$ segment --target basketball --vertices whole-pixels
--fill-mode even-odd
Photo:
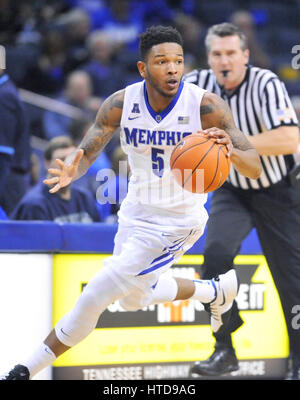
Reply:
[[[181,185],[185,189],[193,193],[207,193],[215,190],[222,186],[228,176],[230,169],[230,159],[226,156],[227,150],[225,145],[217,143],[216,139],[203,136],[199,134],[191,134],[180,141],[173,150],[170,160],[170,167],[177,183]]]

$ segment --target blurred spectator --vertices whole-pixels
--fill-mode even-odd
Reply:
[[[90,15],[92,27],[92,31],[100,30],[106,33],[117,48],[113,57],[114,65],[118,65],[120,73],[118,76],[123,78],[123,83],[116,88],[124,87],[124,84],[130,84],[135,82],[140,79],[136,69],[136,60],[138,56],[138,35],[148,26],[154,24],[163,24],[172,23],[173,19],[173,12],[168,5],[166,0],[145,0],[141,1],[133,0],[103,0],[100,7],[95,8],[92,0],[92,5],[83,1],[77,1],[76,3],[87,10]]]
[[[57,222],[74,222],[81,223],[100,222],[100,218],[95,201],[91,194],[80,188],[70,185],[62,189],[58,192],[54,194],[49,194],[49,187],[41,182],[27,192],[15,209],[11,215],[11,219],[16,220],[47,220]],[[51,140],[45,150],[44,157],[45,165],[46,169],[51,168],[57,168],[56,158],[63,160],[76,149],[76,145],[69,137],[61,136]]]
[[[97,111],[101,103],[101,99],[92,97],[92,84],[89,75],[83,71],[73,71],[68,77],[65,90],[62,96],[56,99],[60,102],[77,108],[79,112],[81,111],[85,116],[91,120],[95,117]],[[44,113],[43,124],[45,138],[49,140],[56,136],[69,135],[69,129],[72,123],[72,117],[52,111],[48,111]]]
[[[55,20],[56,26],[63,34],[67,44],[66,55],[65,72],[68,73],[71,71],[77,69],[81,65],[88,60],[88,50],[86,46],[86,40],[89,35],[91,31],[91,20],[89,14],[84,9],[78,8],[74,8],[68,12],[63,14]]]
[[[16,34],[20,31],[22,27],[22,23],[19,17],[19,9],[20,5],[16,2],[12,0],[0,0],[0,24],[1,28],[0,33],[0,43],[6,45],[14,42]]]
[[[140,7],[134,2],[126,0],[110,0],[103,3],[107,6],[101,9],[100,12],[93,14],[94,20],[94,29],[99,29],[103,30],[116,41],[123,44],[127,47],[127,50],[136,50],[138,47],[138,34],[143,31],[143,20]]]
[[[185,14],[181,12],[177,12],[174,17],[175,17],[174,22],[177,28],[180,32],[183,38],[184,43],[185,59],[185,65],[186,73],[194,69],[193,67],[197,65],[197,67],[206,67],[206,55],[204,46],[200,39],[203,32],[203,27],[201,23],[197,19],[192,16]]]
[[[114,56],[118,48],[119,48],[109,35],[102,31],[95,31],[87,38],[87,45],[90,56],[90,60],[80,68],[88,73],[92,81],[94,95],[101,97],[107,97],[112,93],[124,87],[124,67],[118,63],[113,61]]]
[[[0,69],[0,165],[0,205],[8,215],[26,191],[28,186],[28,178],[27,174],[30,168],[30,148],[28,126],[23,107],[18,95],[17,89],[6,73]]]
[[[27,89],[41,93],[50,94],[56,94],[62,89],[64,82],[64,65],[66,58],[67,43],[62,33],[58,31],[49,31],[44,36],[41,45],[41,53],[37,65],[29,69],[23,87]]]
[[[251,57],[250,59],[250,63],[255,65],[261,68],[267,68],[267,69],[271,67],[271,62],[269,57],[266,53],[261,46],[257,37],[256,28],[253,17],[250,12],[242,10],[238,10],[232,14],[230,19],[232,23],[240,28],[247,37],[248,45],[250,52]]]

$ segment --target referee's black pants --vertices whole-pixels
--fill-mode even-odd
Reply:
[[[295,305],[300,306],[300,186],[292,187],[285,179],[269,188],[261,190],[244,190],[235,188],[227,182],[213,194],[210,207],[210,216],[207,227],[207,234],[204,253],[204,260],[202,278],[209,279],[232,268],[233,260],[240,250],[242,243],[253,227],[256,228],[262,249],[267,261],[280,297],[288,331],[290,346],[290,353],[294,363],[300,366],[300,317],[297,325],[291,323],[295,315],[292,310]],[[224,341],[230,337],[230,333],[236,330],[243,322],[239,315],[236,302],[234,302],[229,321],[215,335],[217,343]]]

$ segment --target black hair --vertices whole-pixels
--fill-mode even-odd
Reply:
[[[139,47],[140,55],[143,61],[145,61],[148,53],[151,48],[155,45],[168,42],[174,43],[178,43],[179,45],[183,47],[183,40],[181,35],[177,29],[170,26],[166,26],[159,25],[155,26],[150,26],[145,32],[139,35],[140,42],[139,43]]]

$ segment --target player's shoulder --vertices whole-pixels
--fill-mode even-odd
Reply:
[[[201,108],[200,110],[203,114],[204,110],[212,112],[218,110],[218,112],[227,108],[225,101],[218,95],[209,91],[205,91],[203,98],[201,102]]]
[[[111,105],[111,106],[117,104],[120,106],[117,108],[120,108],[123,104],[125,93],[125,88],[122,89],[117,91],[113,93],[109,96],[106,98],[105,102]]]
[[[124,97],[126,98],[128,97],[139,96],[143,94],[144,90],[145,81],[143,80],[142,80],[130,84],[125,87],[124,92]]]
[[[197,104],[200,102],[198,101],[203,102],[202,101],[204,94],[205,96],[206,90],[199,86],[192,83],[183,81],[183,88],[182,93],[180,96],[181,99],[187,99],[188,102],[193,104]]]

